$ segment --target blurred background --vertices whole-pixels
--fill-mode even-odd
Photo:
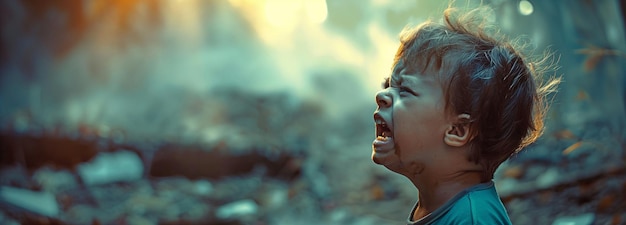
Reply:
[[[370,162],[374,129],[372,115],[375,108],[374,95],[389,72],[401,29],[408,25],[416,25],[430,18],[438,21],[448,2],[430,0],[221,0],[0,0],[0,224],[404,224],[418,193],[406,179]],[[511,37],[519,37],[540,55],[546,48],[555,53],[554,62],[560,67],[551,74],[564,76],[553,101],[543,138],[502,165],[495,176],[498,189],[514,224],[626,224],[626,35],[624,27],[624,0],[572,1],[486,0],[494,15],[485,15]],[[475,7],[479,2],[456,1],[459,7]]]

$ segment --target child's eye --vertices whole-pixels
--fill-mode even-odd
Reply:
[[[409,88],[405,87],[399,87],[400,93],[408,93],[412,95],[417,96],[417,95],[414,91]]]

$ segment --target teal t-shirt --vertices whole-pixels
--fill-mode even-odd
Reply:
[[[413,208],[408,219],[408,225],[443,225],[460,224],[477,225],[481,224],[490,225],[499,225],[501,224],[510,225],[511,223],[505,208],[498,195],[495,189],[493,181],[483,183],[470,187],[459,193],[447,202],[441,207],[430,214],[417,221],[412,221],[412,215],[417,208],[419,201]]]

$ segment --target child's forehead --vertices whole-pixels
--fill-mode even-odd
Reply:
[[[400,59],[396,64],[389,79],[390,84],[405,85],[429,85],[434,84],[435,76],[428,74],[428,71],[420,72],[422,71],[406,68]]]
[[[393,86],[399,86],[422,87],[429,87],[438,86],[440,85],[434,85],[436,84],[435,80],[432,76],[428,76],[420,74],[414,74],[416,73],[411,74],[403,73],[395,73],[390,76],[389,81],[390,85]]]

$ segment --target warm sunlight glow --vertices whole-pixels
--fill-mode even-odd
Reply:
[[[305,8],[307,15],[311,22],[316,23],[323,23],[326,19],[328,14],[327,13],[327,8],[326,1],[324,0],[308,0],[310,1],[305,1]]]
[[[290,27],[296,25],[298,13],[301,8],[302,3],[301,1],[285,0],[267,0],[264,9],[265,15],[269,23],[275,26],[282,27]]]
[[[185,1],[171,1],[164,4],[164,10],[167,10],[165,15],[165,23],[170,27],[180,34],[185,36],[188,39],[185,44],[192,45],[199,44],[201,41],[202,30],[201,25],[201,15],[198,10],[200,7],[200,2],[197,0],[189,0]]]
[[[228,0],[228,1],[232,6],[237,7],[241,7],[243,5],[243,1],[241,0]]]
[[[264,7],[264,11],[266,18],[271,25],[278,27],[291,27],[298,23],[303,19],[315,24],[322,24],[327,18],[328,14],[326,0],[267,0]],[[304,14],[306,14],[306,18],[302,18]]]

